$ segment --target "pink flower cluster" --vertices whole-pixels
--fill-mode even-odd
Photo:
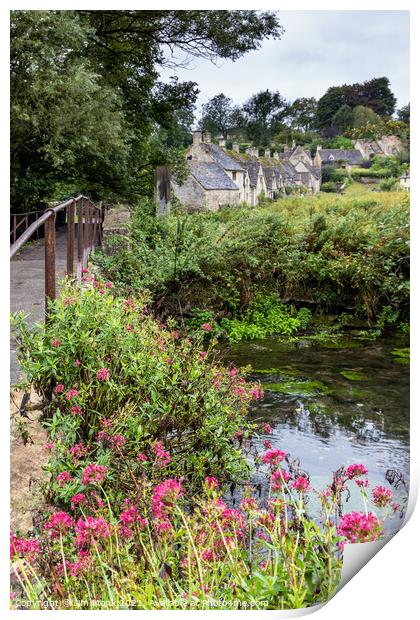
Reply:
[[[268,435],[269,433],[270,435],[273,431],[273,429],[269,423],[265,422],[266,423],[262,423],[261,428],[261,432]]]
[[[343,516],[337,530],[340,535],[346,538],[349,542],[354,543],[368,542],[376,540],[383,533],[383,525],[371,511],[366,514],[361,512],[352,512]]]
[[[383,486],[378,486],[373,489],[372,494],[373,501],[376,506],[382,508],[387,506],[391,501],[393,497],[393,492],[389,489]]]
[[[65,471],[63,471],[57,475],[56,479],[60,487],[64,486],[72,481],[72,477],[69,472]]]
[[[291,483],[292,488],[299,492],[300,493],[306,493],[308,490],[310,486],[309,480],[305,477],[304,476],[300,476],[295,480]]]
[[[78,395],[78,391],[76,388],[72,388],[66,392],[66,400],[70,401],[73,397],[77,397]]]
[[[214,477],[209,476],[205,478],[204,485],[206,489],[211,490],[211,491],[216,489],[219,485],[218,479]]]
[[[57,339],[55,339],[51,341],[51,345],[55,348],[60,347],[61,343],[61,341]]]
[[[157,441],[152,449],[156,459],[156,465],[160,468],[167,466],[171,461],[171,457],[169,453],[164,448],[163,441]]]
[[[108,380],[110,377],[110,370],[107,368],[100,368],[97,372],[97,379],[104,382]]]
[[[58,394],[62,393],[64,390],[64,385],[62,384],[57,384],[54,391]]]
[[[203,323],[201,326],[202,330],[206,332],[211,332],[213,328],[211,324],[207,323]]]
[[[79,505],[82,505],[87,504],[87,500],[85,494],[81,493],[78,493],[72,497],[71,500],[71,506],[73,510]]]
[[[288,482],[290,479],[290,475],[284,470],[281,469],[274,471],[271,477],[271,485],[273,490],[280,490],[283,488],[284,484]]]
[[[168,518],[178,499],[183,496],[184,492],[181,482],[175,479],[167,479],[155,487],[152,499],[152,508],[154,516],[157,521],[156,525],[158,533],[163,533],[171,529],[172,526]]]
[[[286,456],[287,453],[281,450],[274,449],[270,449],[264,454],[262,458],[262,462],[265,464],[269,464],[272,466],[276,466],[282,461],[283,461]]]
[[[106,539],[110,534],[110,527],[103,517],[95,517],[89,516],[84,519],[79,519],[76,524],[75,531],[76,529],[76,538],[74,543],[76,547],[85,548],[102,539]]]
[[[368,471],[366,467],[362,464],[353,464],[349,466],[348,466],[346,470],[346,473],[349,479],[353,479],[368,474]]]
[[[14,532],[10,531],[10,559],[17,555],[20,557],[27,557],[31,562],[36,555],[41,552],[40,545],[40,541],[36,539],[30,538],[17,538]]]
[[[131,506],[122,512],[121,512],[118,526],[120,535],[124,538],[128,539],[132,538],[133,534],[131,527],[137,523],[143,530],[147,525],[147,520],[140,516],[135,506]]]
[[[52,538],[57,538],[61,534],[65,534],[68,530],[74,526],[74,519],[67,513],[63,511],[60,511],[53,514],[50,518],[45,525],[45,529],[50,530]]]
[[[82,474],[82,484],[87,485],[93,483],[100,483],[104,479],[107,472],[107,467],[96,464],[89,464],[84,470]]]
[[[126,439],[123,435],[119,434],[115,435],[111,435],[106,431],[98,431],[96,438],[97,442],[107,445],[113,449],[121,447],[126,443]]]
[[[70,454],[72,455],[73,459],[73,460],[76,464],[80,458],[81,459],[85,456],[86,456],[89,450],[88,446],[85,446],[83,443],[79,442],[70,448]]]

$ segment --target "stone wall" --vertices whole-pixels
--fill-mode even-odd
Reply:
[[[192,211],[197,210],[202,210],[205,206],[205,191],[195,179],[192,175],[189,175],[182,186],[178,185],[176,182],[172,181],[172,189],[174,194],[187,209]]]
[[[112,237],[115,235],[123,236],[128,238],[129,232],[129,225],[131,217],[131,213],[127,204],[112,205],[105,213],[103,224],[103,248],[105,253],[112,254],[114,250],[113,251]],[[122,247],[120,243],[118,247]]]
[[[215,211],[219,210],[220,207],[228,205],[238,205],[240,201],[240,197],[239,190],[223,190],[220,189],[216,190],[208,190],[206,193],[206,207],[208,210]]]

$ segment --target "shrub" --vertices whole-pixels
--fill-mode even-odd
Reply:
[[[330,182],[323,182],[321,185],[320,189],[322,192],[333,193],[337,193],[338,191],[338,187],[337,183],[333,181],[328,181]]]
[[[232,342],[262,338],[274,334],[279,334],[289,336],[296,334],[300,330],[305,329],[311,320],[311,313],[308,309],[303,308],[293,316],[290,309],[281,303],[277,294],[266,295],[258,294],[243,315],[236,318],[230,319],[222,319],[221,326],[226,332],[228,339]]]
[[[14,318],[13,329],[18,347],[17,354],[28,384],[49,400],[47,425],[54,441],[58,440],[60,447],[58,462],[66,462],[71,473],[85,464],[84,458],[75,466],[69,449],[81,443],[88,446],[88,458],[107,468],[122,467],[128,476],[129,466],[139,453],[146,453],[152,462],[158,444],[171,450],[172,458],[167,470],[171,475],[186,476],[195,484],[211,471],[223,480],[242,476],[247,467],[234,444],[234,434],[246,426],[245,417],[249,401],[259,395],[254,386],[246,384],[238,371],[233,372],[219,364],[212,353],[211,342],[207,353],[202,351],[201,339],[184,339],[169,325],[162,325],[147,312],[146,298],[135,300],[114,295],[110,284],[86,278],[81,287],[64,286],[59,298],[50,305],[50,319],[47,325],[25,326],[22,314]],[[121,459],[118,465],[113,462],[114,449],[119,452]],[[203,324],[202,334],[209,333]]]
[[[398,189],[399,187],[399,179],[398,179],[394,177],[389,177],[391,178],[383,179],[379,184],[379,189],[382,191],[394,191]]]

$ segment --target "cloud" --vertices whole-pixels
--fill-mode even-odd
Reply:
[[[363,81],[376,77],[387,76],[390,80],[392,89],[398,100],[398,108],[409,102],[409,11],[280,11],[280,20],[286,31],[281,40],[266,40],[259,50],[249,53],[235,63],[224,61],[215,66],[207,61],[196,59],[189,70],[182,69],[177,72],[181,79],[193,80],[197,82],[201,91],[197,109],[213,95],[223,92],[237,103],[241,103],[254,93],[264,89],[278,90],[289,100],[304,96],[321,97],[330,86]],[[174,72],[165,71],[162,78],[166,78]]]

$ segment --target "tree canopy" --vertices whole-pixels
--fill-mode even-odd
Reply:
[[[11,201],[13,210],[24,210],[81,189],[92,194],[125,197],[151,192],[154,165],[161,163],[181,164],[181,148],[184,144],[198,92],[197,85],[191,81],[182,82],[175,78],[165,83],[159,80],[160,67],[186,65],[192,57],[236,60],[249,51],[257,49],[266,37],[280,38],[283,30],[274,11],[132,11],[128,10],[100,11],[20,11],[11,12]]]

